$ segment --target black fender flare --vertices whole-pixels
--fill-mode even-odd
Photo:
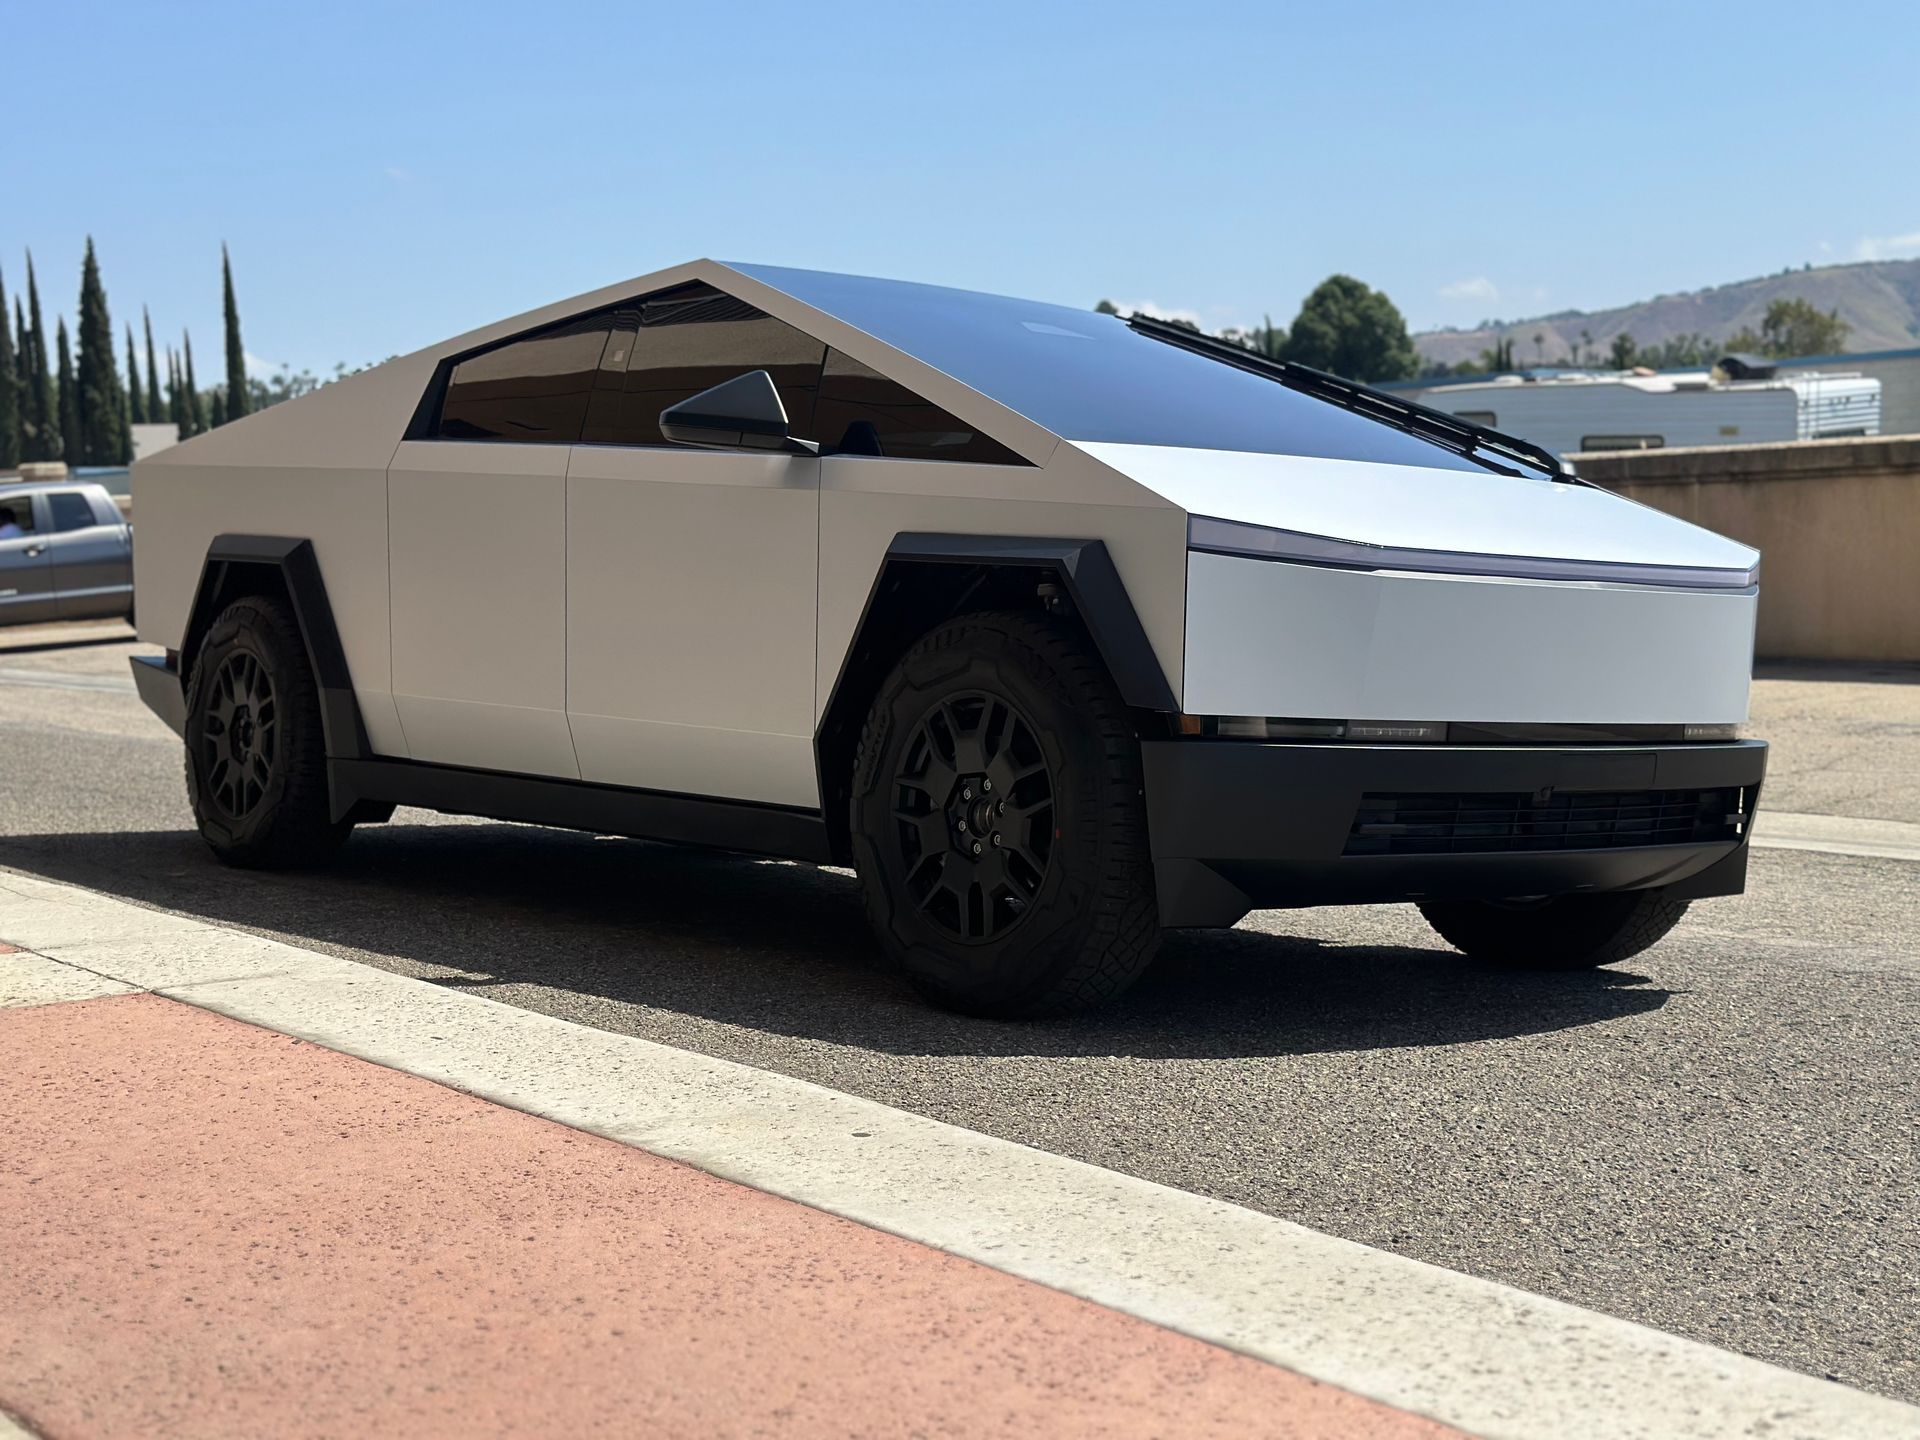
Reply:
[[[1103,540],[902,532],[890,544],[855,631],[856,641],[892,567],[907,564],[952,564],[1049,570],[1058,575],[1074,612],[1080,617],[1127,706],[1176,713],[1180,706]]]
[[[1044,575],[1057,582],[1127,705],[1142,710],[1176,713],[1180,705],[1104,542],[1098,539],[901,532],[893,538],[875,575],[837,671],[815,732],[815,759],[831,847],[837,855],[849,853],[846,818],[836,805],[836,781],[845,780],[882,664],[890,668],[892,653],[914,638],[889,624],[882,607],[908,575],[935,567],[968,567],[1003,577],[1008,571],[1030,571],[1036,586]]]
[[[199,642],[230,595],[238,568],[273,569],[285,586],[319,690],[326,749],[329,760],[370,758],[371,751],[314,547],[310,539],[223,533],[210,542],[182,641],[180,681],[184,693]]]

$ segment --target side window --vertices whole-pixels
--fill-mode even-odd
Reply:
[[[438,438],[571,443],[579,439],[613,319],[606,313],[583,317],[467,358],[453,366],[435,434]]]
[[[772,376],[795,436],[812,439],[814,402],[826,346],[795,328],[706,285],[690,285],[647,298],[621,310],[581,436],[584,443],[631,445],[667,445],[659,427],[659,414],[670,406],[743,373],[764,368]],[[615,369],[614,352],[630,345],[631,353],[623,369]]]
[[[14,536],[15,530],[22,533],[32,533],[36,528],[33,503],[31,494],[25,493],[10,495],[0,490],[0,528],[7,532],[5,538]]]
[[[1583,435],[1579,448],[1587,452],[1656,449],[1665,447],[1664,437],[1659,435],[1628,434]]]
[[[54,492],[47,495],[51,512],[52,528],[56,533],[90,527],[98,523],[85,496],[75,492]]]
[[[902,458],[1022,465],[1027,463],[1014,452],[904,387],[834,349],[827,354],[814,424],[826,452]]]

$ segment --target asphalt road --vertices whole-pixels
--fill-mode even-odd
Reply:
[[[766,1067],[990,1133],[1283,1216],[1338,1235],[1568,1300],[1911,1401],[1920,1391],[1920,864],[1777,849],[1755,852],[1747,897],[1700,903],[1669,941],[1626,966],[1587,974],[1508,976],[1463,961],[1400,907],[1259,913],[1233,932],[1177,936],[1141,987],[1100,1015],[1038,1026],[974,1022],[926,1010],[877,962],[844,874],[412,812],[358,835],[331,871],[294,877],[222,870],[191,833],[176,743],[126,687],[124,629],[0,632],[0,862],[601,1027]],[[1920,813],[1920,671],[1796,672],[1758,686],[1754,732],[1781,742],[1767,799],[1784,808],[1907,820]]]

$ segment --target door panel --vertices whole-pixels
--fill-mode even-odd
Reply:
[[[47,536],[31,533],[23,537],[0,539],[0,625],[24,624],[53,618],[56,612]],[[12,503],[15,509],[25,508],[17,497]]]
[[[64,619],[125,615],[132,601],[131,553],[125,525],[91,524],[53,534],[49,549],[58,615]]]
[[[568,478],[567,706],[583,779],[635,787],[807,807],[820,804],[812,745],[820,461],[809,457],[660,448],[581,445],[573,449]]]
[[[394,697],[410,755],[417,760],[526,774],[579,778],[566,716],[567,446],[437,440],[402,443],[388,473]]]

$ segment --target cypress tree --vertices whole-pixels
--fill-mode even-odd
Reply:
[[[177,353],[168,348],[168,378],[167,395],[169,419],[174,426],[179,437],[183,439],[187,437],[186,415],[182,397]]]
[[[184,349],[183,401],[188,427],[187,434],[197,435],[205,432],[208,428],[204,397],[198,389],[194,371],[190,335],[183,330]]]
[[[129,322],[126,326],[127,358],[128,425],[148,423],[146,395],[142,385],[133,333]]]
[[[62,451],[72,465],[80,462],[80,425],[79,400],[68,334],[62,317],[57,320],[57,346],[58,362],[56,406]]]
[[[244,417],[249,411],[249,399],[244,350],[242,343],[229,256],[224,243],[222,249],[226,364],[227,377],[224,419],[214,424]]]
[[[34,269],[29,251],[28,256],[28,325],[26,332],[27,402],[24,407],[23,459],[49,461],[62,458],[62,429]]]
[[[168,413],[163,405],[150,316],[143,305],[143,322],[145,331],[147,374],[147,412],[150,423],[161,423]]]
[[[117,367],[108,308],[93,242],[87,238],[78,311],[76,402],[79,444],[74,463],[102,466],[126,463],[129,442],[125,417],[126,400]]]
[[[0,469],[11,469],[19,464],[21,444],[18,365],[14,351],[13,332],[8,321],[3,278],[0,278]]]
[[[19,415],[23,452],[26,444],[25,429],[27,414],[29,384],[28,369],[29,343],[19,294],[14,297],[14,332],[15,392]]]
[[[226,391],[217,385],[210,390],[209,419],[210,428],[218,428],[224,425],[229,418],[226,412]]]

